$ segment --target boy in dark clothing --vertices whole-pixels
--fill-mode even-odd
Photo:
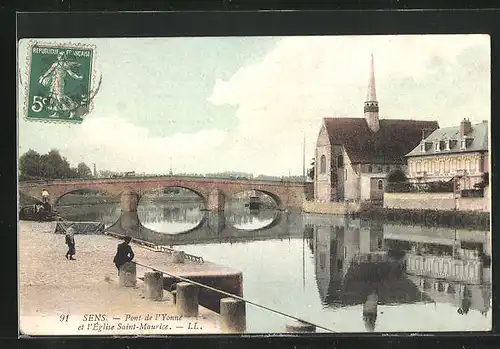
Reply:
[[[118,269],[118,274],[119,276],[120,267],[124,264],[131,261],[134,257],[134,253],[132,250],[131,246],[129,245],[132,239],[130,236],[125,236],[124,241],[123,243],[119,244],[118,245],[116,254],[113,260],[117,269]]]
[[[70,260],[75,260],[73,256],[76,252],[75,249],[74,230],[71,226],[66,231],[65,241],[68,246],[68,250],[66,254],[66,258]]]

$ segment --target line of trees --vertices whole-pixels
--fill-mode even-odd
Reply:
[[[90,167],[83,162],[79,163],[76,167],[71,167],[69,163],[65,157],[62,157],[57,149],[52,149],[46,154],[40,154],[34,150],[30,149],[19,158],[19,180],[53,179],[82,178],[89,178],[93,176]]]

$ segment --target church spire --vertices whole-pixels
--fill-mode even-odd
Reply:
[[[364,110],[365,118],[367,122],[369,128],[374,132],[378,131],[379,127],[379,109],[378,102],[376,96],[375,78],[374,71],[374,61],[373,54],[371,54],[371,60],[369,76],[368,88],[366,97],[366,101],[364,103]]]

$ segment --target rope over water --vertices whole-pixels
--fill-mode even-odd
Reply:
[[[275,313],[283,316],[300,322],[309,325],[311,325],[329,332],[335,333],[335,331],[327,328],[296,317],[274,309],[267,307],[251,301],[245,299],[239,296],[226,292],[204,284],[179,276],[160,270],[151,266],[145,265],[135,261],[131,262],[135,264],[170,276],[186,282],[217,292],[255,306]]]

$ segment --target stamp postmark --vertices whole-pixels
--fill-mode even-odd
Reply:
[[[95,90],[92,91],[94,76],[94,69],[95,47],[88,45],[64,44],[45,44],[33,43],[28,52],[28,83],[26,97],[25,117],[30,120],[78,123],[82,122],[83,118],[91,109],[91,103],[100,86],[100,79]]]

